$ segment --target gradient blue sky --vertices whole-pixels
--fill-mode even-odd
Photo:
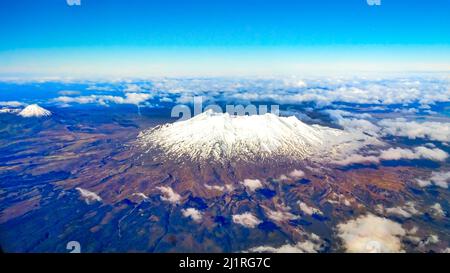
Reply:
[[[345,70],[351,71],[360,70],[450,70],[450,0],[381,0],[381,6],[369,6],[365,0],[291,0],[226,0],[81,0],[81,6],[68,6],[65,0],[1,0],[0,5],[0,74],[10,76],[20,75],[71,76],[107,75],[122,76],[196,75],[293,74],[306,71]]]

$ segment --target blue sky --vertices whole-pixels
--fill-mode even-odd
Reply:
[[[0,5],[0,73],[4,75],[90,75],[97,74],[149,76],[186,74],[186,75],[299,73],[303,71],[331,69],[344,70],[446,70],[450,68],[450,0],[423,1],[419,0],[381,0],[381,6],[369,6],[365,0],[311,0],[307,1],[271,0],[214,0],[81,0],[81,6],[68,6],[65,0],[1,0]]]

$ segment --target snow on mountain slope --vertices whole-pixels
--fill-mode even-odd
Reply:
[[[17,114],[23,117],[40,117],[51,116],[51,112],[43,108],[36,104],[33,104],[26,107],[21,111]]]
[[[194,161],[212,161],[235,160],[254,161],[271,158],[280,157],[291,159],[301,159],[322,157],[326,153],[334,153],[343,148],[353,150],[360,147],[367,137],[362,134],[349,133],[345,131],[316,125],[309,125],[302,122],[295,117],[281,117],[271,114],[244,116],[231,116],[227,113],[215,113],[211,111],[207,111],[188,120],[160,126],[144,131],[139,134],[137,142],[145,151],[149,152],[156,148],[162,150],[166,156],[172,159],[186,159]]]

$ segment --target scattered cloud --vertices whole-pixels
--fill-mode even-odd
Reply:
[[[181,198],[181,197],[178,193],[174,192],[172,188],[167,186],[160,186],[155,188],[159,190],[162,192],[161,200],[169,202],[174,204],[178,204],[180,202]]]
[[[350,165],[354,164],[371,163],[379,163],[379,158],[376,156],[365,156],[357,154],[353,154],[343,159],[335,160],[331,162],[331,163],[342,166]]]
[[[81,196],[85,201],[87,205],[97,202],[101,202],[102,200],[102,198],[97,194],[91,191],[78,187],[75,189],[78,190]]]
[[[226,191],[230,192],[234,190],[234,189],[233,185],[229,184],[225,184],[224,186],[216,185],[212,185],[206,184],[204,185],[207,189],[212,190],[225,191]]]
[[[233,215],[232,218],[233,222],[241,225],[248,228],[254,228],[262,222],[262,221],[252,214],[248,212],[245,212],[245,213]]]
[[[385,218],[375,216],[370,213],[344,223],[338,224],[337,228],[338,232],[338,236],[343,241],[346,252],[369,253],[377,253],[404,252],[400,237],[405,236],[406,232],[400,224]]]
[[[433,185],[443,188],[448,188],[448,183],[450,180],[450,172],[432,172],[430,178],[428,179],[416,179],[417,184],[421,187],[425,187]]]
[[[151,94],[143,93],[126,93],[124,97],[119,96],[103,95],[99,95],[79,96],[75,97],[63,96],[58,97],[52,100],[55,102],[67,104],[73,103],[84,104],[97,104],[106,106],[111,103],[120,104],[133,104],[138,105],[152,98]]]
[[[148,199],[148,196],[145,194],[141,192],[137,192],[139,193],[134,193],[131,195],[141,197],[143,199]]]
[[[436,203],[431,206],[430,207],[432,213],[434,217],[442,218],[446,216],[446,212],[444,211],[442,207],[439,203]]]
[[[12,108],[1,108],[0,111],[0,113],[5,113],[16,114],[20,112],[21,110],[22,109]]]
[[[108,86],[89,85],[86,89],[88,91],[113,91],[114,89]]]
[[[448,157],[448,153],[440,149],[436,148],[428,148],[424,146],[420,146],[412,149],[400,148],[390,148],[386,150],[380,152],[379,155],[370,155],[366,156],[357,154],[353,154],[343,159],[335,160],[330,162],[337,165],[344,166],[353,164],[357,164],[378,163],[382,160],[399,160],[404,159],[408,160],[421,159],[425,159],[435,161],[445,161]]]
[[[288,175],[293,178],[296,179],[302,178],[305,174],[302,170],[293,169],[295,170],[291,171]]]
[[[418,247],[420,249],[425,247],[431,244],[435,244],[439,242],[440,241],[438,236],[434,234],[430,234],[429,236],[424,239],[423,239],[419,242]]]
[[[253,192],[257,189],[262,188],[263,186],[260,180],[256,179],[243,179],[245,180],[240,183],[242,184],[251,192]]]
[[[27,104],[17,101],[0,101],[0,106],[13,107],[19,107],[24,106]]]
[[[290,220],[297,219],[300,217],[296,215],[295,215],[290,212],[290,208],[286,206],[279,206],[279,209],[277,210],[272,210],[266,207],[263,207],[268,218],[276,222],[284,222]]]
[[[444,142],[450,142],[450,123],[437,122],[433,121],[420,122],[412,121],[408,121],[403,118],[398,118],[396,119],[387,119],[381,120],[378,124],[383,127],[382,132],[386,135],[390,135],[410,138],[411,139],[421,138],[426,139]]]
[[[140,85],[136,84],[126,84],[124,89],[122,90],[125,92],[139,92],[143,91],[142,87]]]
[[[366,119],[373,117],[367,113],[354,113],[342,110],[328,109],[330,110],[324,110],[323,112],[329,115],[332,120],[337,124],[348,130],[357,130],[370,133],[375,134],[379,131],[379,127],[375,125],[371,122]]]
[[[323,212],[319,209],[315,208],[311,206],[309,206],[305,203],[304,202],[298,201],[299,208],[306,214],[309,215],[317,214],[318,215],[323,215]]]
[[[262,253],[318,253],[322,248],[322,244],[320,240],[304,240],[306,241],[299,242],[295,244],[285,244],[278,247],[268,246],[262,246],[254,247],[248,250],[249,252]]]
[[[80,94],[80,91],[72,90],[60,90],[62,91],[58,91],[58,94],[63,96],[67,96],[78,95]]]
[[[327,202],[328,202],[332,204],[343,204],[346,206],[351,206],[351,200],[347,199],[345,195],[341,194],[338,194],[334,192],[332,192],[327,200]]]
[[[381,205],[380,207],[379,205],[379,212],[388,214],[389,215],[394,215],[406,218],[410,218],[415,215],[418,215],[423,214],[415,208],[415,203],[411,201],[408,201],[402,206],[393,207],[389,208],[385,208]]]
[[[203,214],[198,210],[194,208],[186,208],[188,209],[183,209],[181,210],[184,217],[190,217],[193,221],[198,223],[199,222],[202,220]]]
[[[391,148],[387,150],[381,152],[379,158],[382,160],[390,160],[411,159],[426,159],[436,161],[443,161],[448,158],[448,154],[444,151],[440,149],[436,148],[429,148],[422,146],[418,147],[415,147],[413,150],[400,148]]]

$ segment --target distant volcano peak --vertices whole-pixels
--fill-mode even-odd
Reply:
[[[21,111],[17,114],[23,117],[42,117],[51,116],[51,112],[43,108],[37,104],[31,104],[26,107]]]

